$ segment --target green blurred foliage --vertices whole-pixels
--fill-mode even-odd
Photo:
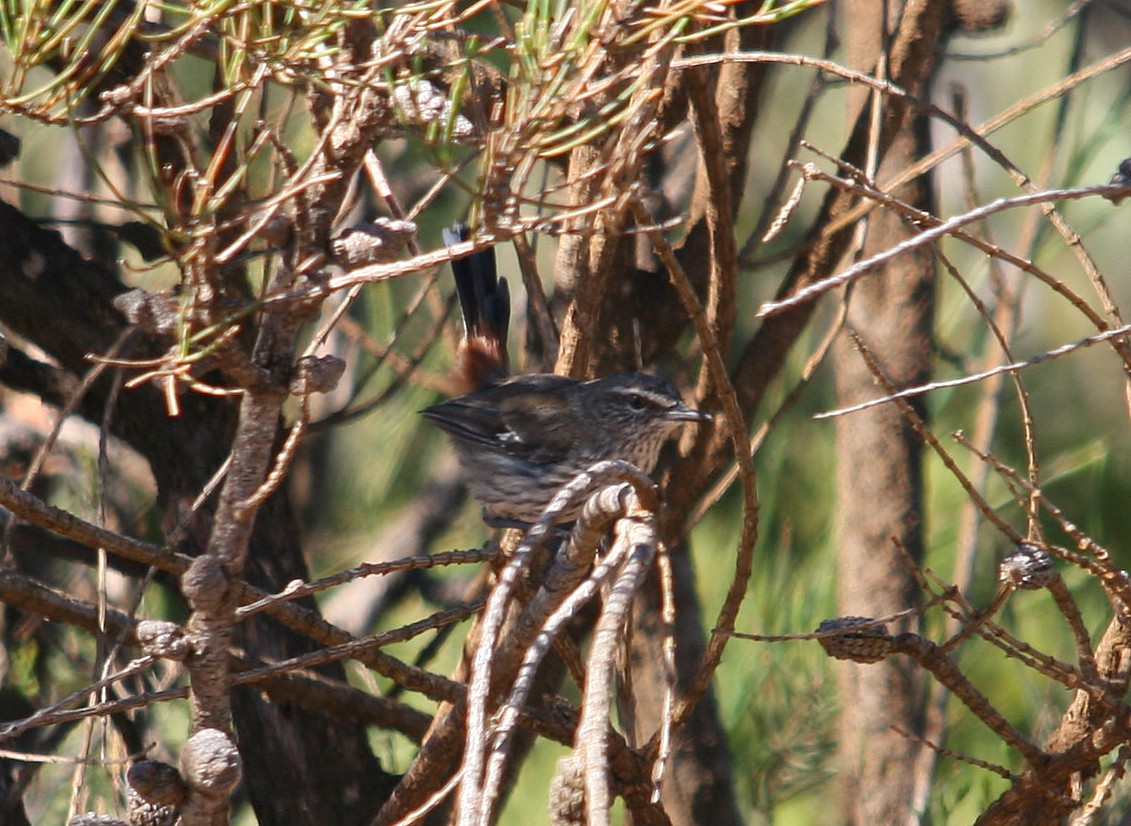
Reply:
[[[750,824],[826,824],[835,784],[836,670],[813,641],[764,643],[734,640],[715,680],[718,700],[730,732],[737,784]],[[836,405],[824,370],[774,429],[757,457],[762,510],[756,572],[738,629],[766,635],[808,632],[836,613],[835,422],[811,417]],[[1024,372],[1034,414],[1044,490],[1079,526],[1131,568],[1131,539],[1125,530],[1131,471],[1122,370],[1110,351],[1099,347]],[[435,471],[432,465],[447,445],[418,414],[437,394],[409,383],[367,416],[324,434],[323,485],[306,527],[315,573],[354,563]],[[1105,181],[1129,153],[1128,77],[1123,70],[1086,85],[1071,100],[1051,186]],[[948,62],[935,83],[936,94],[959,83],[967,96],[971,122],[979,122],[1066,75],[1075,27],[1071,23],[1048,39],[1002,58]],[[987,645],[975,640],[961,649],[957,662],[1012,723],[1038,741],[1054,727],[1072,695]],[[741,229],[754,225],[768,181],[776,174],[809,74],[790,68],[777,72],[766,93],[775,110],[759,123]],[[691,537],[706,628],[710,628],[732,574],[732,553],[738,542],[739,503],[732,491],[707,515]],[[940,380],[969,372],[989,338],[964,292],[941,276],[936,334]],[[925,454],[927,567],[949,580],[959,513],[967,495],[929,450]],[[1064,206],[1122,302],[1131,298],[1125,271],[1127,211],[1093,199]],[[932,823],[968,822],[1006,788],[1004,781],[980,769],[942,757],[931,801]],[[1027,285],[1017,358],[1051,348],[1091,333],[1063,300],[1034,282]],[[1072,662],[1072,638],[1046,593],[1017,594],[1006,607],[1000,621],[1036,649]],[[1035,110],[991,137],[1011,158],[1034,176],[1053,146],[1056,103]],[[388,341],[421,282],[405,278],[370,287],[350,314],[378,341]],[[25,148],[16,176],[25,181],[52,181],[58,155],[72,139],[68,132],[8,116],[0,124],[22,136]],[[951,49],[989,55],[1027,42],[1069,4],[1045,0],[1018,4],[1013,22],[1003,33],[955,40]],[[381,146],[381,158],[396,174],[391,186],[408,203],[421,191],[442,154],[417,137]],[[946,748],[1019,771],[1022,763],[959,704],[951,701]],[[562,748],[541,742],[522,774],[501,823],[524,824],[544,808],[544,789]],[[934,391],[928,399],[933,429],[966,469],[970,462],[948,433],[971,429],[979,388]],[[753,312],[774,290],[787,263],[770,260],[751,269],[737,298],[740,315],[735,341],[744,341],[757,326]],[[1091,291],[1059,239],[1044,230],[1034,249],[1035,260],[1091,299]],[[1010,548],[991,529],[983,527],[972,603],[983,606],[996,588],[996,562]],[[1006,464],[1024,469],[1018,404],[1007,384],[994,451]],[[1096,580],[1074,570],[1064,573],[1090,627],[1098,636],[1111,613]],[[835,152],[843,126],[843,96],[835,92],[818,107],[809,137]],[[825,20],[818,14],[792,25],[781,49],[819,54]],[[943,216],[964,209],[960,167],[952,158],[935,175]],[[949,242],[943,245],[981,296],[989,296],[988,273],[982,254]],[[979,203],[1017,192],[1001,170],[976,156]],[[816,324],[758,418],[764,420],[792,386],[823,328]],[[771,253],[796,246],[823,193],[807,193],[784,236],[769,247]],[[450,196],[421,221],[421,239],[434,246],[439,226],[465,211],[463,196]],[[390,770],[404,769],[412,752],[411,743],[373,731],[374,748]],[[13,651],[9,656],[10,679],[32,694],[38,682],[30,663],[43,652]],[[1012,249],[1025,217],[1016,211],[995,216],[987,225],[1000,245]],[[301,157],[312,143],[300,110],[286,118],[283,140]],[[1017,527],[1024,515],[1001,482],[991,481],[988,500]],[[484,535],[473,503],[447,537],[464,545]],[[360,388],[359,398],[374,398],[397,381],[390,370],[379,367]],[[212,66],[197,60],[182,69],[185,87],[207,89]],[[408,326],[396,343],[401,352],[412,352],[428,334],[421,324]],[[50,197],[23,190],[20,205],[31,214],[48,214]],[[391,628],[431,609],[411,600],[386,619]],[[432,667],[446,673],[458,660],[459,643],[453,638]],[[185,730],[172,709],[158,725],[165,739]],[[448,357],[435,351],[422,364],[424,371],[442,375]],[[411,661],[427,639],[396,646],[390,652]],[[62,694],[85,681],[65,686],[64,669],[48,664],[47,671]],[[350,369],[364,375],[373,359],[357,350]],[[271,171],[263,158],[251,162],[252,177],[266,179]],[[1056,542],[1067,541],[1047,518],[1042,524]],[[44,822],[61,819],[57,801],[50,803]],[[934,127],[938,145],[953,138],[948,128]],[[291,105],[282,91],[266,111]],[[545,263],[554,245],[547,239],[539,251]],[[926,629],[938,635],[941,623],[932,615]],[[156,275],[139,271],[131,276],[139,284]],[[1108,47],[1097,42],[1089,63]],[[475,175],[461,176],[470,189]],[[353,674],[360,686],[371,678]]]

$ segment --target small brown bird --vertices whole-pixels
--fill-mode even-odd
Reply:
[[[450,435],[473,495],[484,507],[489,521],[533,523],[560,488],[599,461],[615,459],[629,462],[651,474],[664,443],[683,423],[709,421],[711,417],[685,404],[676,390],[664,380],[638,372],[621,373],[585,382],[549,373],[506,377],[505,340],[509,309],[505,281],[497,279],[492,249],[452,262],[467,332],[460,348],[459,374],[476,390],[425,409],[422,413]],[[583,503],[579,503],[561,516],[562,523],[575,520]],[[466,238],[465,230],[459,235],[444,233],[448,243]]]

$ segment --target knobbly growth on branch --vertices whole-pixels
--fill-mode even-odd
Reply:
[[[573,2],[64,4],[0,2],[0,599],[1,603],[0,786],[4,822],[345,824],[642,823],[846,822],[1100,823],[1126,808],[1128,583],[1125,540],[1129,350],[1120,203],[1129,194],[1127,62],[1119,10],[1099,1],[1037,11],[935,0]]]

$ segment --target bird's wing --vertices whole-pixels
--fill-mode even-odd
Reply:
[[[426,409],[423,414],[457,439],[504,452],[516,458],[535,463],[549,463],[564,457],[571,449],[578,434],[575,414],[570,410],[571,400],[563,391],[576,384],[575,380],[550,374],[521,376],[465,396],[459,397]]]

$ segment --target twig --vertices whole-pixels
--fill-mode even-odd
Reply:
[[[594,630],[581,716],[577,730],[576,749],[582,759],[585,787],[586,823],[592,826],[608,826],[611,804],[607,774],[608,748],[609,707],[617,648],[621,643],[624,628],[640,583],[650,567],[656,551],[656,531],[653,519],[625,519],[617,523],[615,543],[625,545],[626,556],[605,599],[605,604]]]
[[[742,534],[736,556],[735,571],[695,678],[673,712],[672,719],[673,730],[677,730],[685,722],[708,687],[727,644],[727,631],[732,630],[753,570],[753,549],[756,541],[759,509],[756,474],[748,449],[743,416],[715,337],[706,320],[700,302],[666,239],[657,231],[651,231],[649,236],[657,253],[663,262],[698,335],[725,414],[725,421],[738,465],[743,491],[743,517]],[[632,207],[639,223],[648,225],[654,223],[643,203],[636,199]],[[654,737],[650,749],[659,746]]]

